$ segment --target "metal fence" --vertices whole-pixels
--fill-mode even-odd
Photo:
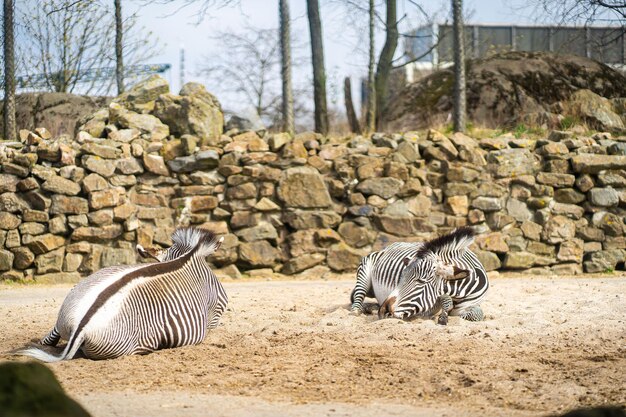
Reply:
[[[466,56],[474,58],[484,57],[494,53],[508,51],[546,51],[579,55],[597,60],[601,62],[620,66],[626,64],[626,45],[624,40],[626,28],[617,26],[607,27],[578,27],[544,26],[490,25],[465,25],[465,40]],[[436,24],[417,28],[405,44],[407,55],[414,57],[424,56],[417,62],[435,65],[452,62],[452,28],[450,24]],[[435,49],[429,51],[436,44]]]

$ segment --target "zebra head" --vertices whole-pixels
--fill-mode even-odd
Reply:
[[[406,266],[396,288],[389,295],[379,309],[379,318],[393,317],[401,319],[406,319],[418,315],[428,315],[434,313],[433,309],[439,298],[444,292],[446,281],[468,278],[470,271],[458,267],[454,260],[460,258],[472,243],[474,238],[474,232],[468,228],[460,228],[451,233],[427,242],[416,252],[415,256],[404,260]]]
[[[136,249],[140,256],[144,258],[153,259],[159,262],[166,262],[178,258],[196,247],[203,240],[211,242],[211,246],[210,251],[213,252],[219,248],[225,238],[214,239],[211,232],[202,229],[189,227],[190,228],[180,228],[176,229],[172,236],[172,245],[167,248],[145,248],[137,243]]]

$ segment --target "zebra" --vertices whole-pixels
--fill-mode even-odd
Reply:
[[[39,342],[43,345],[56,346],[61,339],[68,340],[67,344],[60,355],[53,355],[36,346],[16,352],[47,362],[54,362],[73,358],[79,349],[90,359],[111,359],[126,355],[147,354],[160,349],[196,344],[204,340],[207,330],[217,326],[229,300],[224,289],[204,259],[220,247],[223,239],[206,230],[195,228],[179,228],[172,235],[173,245],[161,254],[161,262],[136,265],[115,266],[102,269],[79,282],[69,293],[62,304],[55,327]]]
[[[395,242],[379,251],[373,252],[367,255],[362,258],[357,269],[357,282],[351,294],[351,312],[354,314],[361,314],[369,311],[372,306],[363,303],[365,297],[376,298],[379,305],[383,303],[388,296],[397,285],[403,270],[406,267],[407,259],[411,259],[423,244],[419,242],[412,243],[406,242]]]
[[[469,321],[481,321],[484,317],[480,304],[487,292],[489,283],[485,269],[476,256],[468,248],[474,241],[474,230],[464,227],[423,244],[409,261],[403,271],[396,287],[389,294],[379,309],[379,318],[391,317],[406,319],[416,316],[433,316],[438,310],[442,311],[437,323],[447,325],[448,315],[457,315]]]

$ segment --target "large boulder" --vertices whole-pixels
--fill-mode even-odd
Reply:
[[[573,93],[570,98],[565,104],[566,112],[571,115],[579,118],[585,122],[592,128],[602,131],[606,131],[621,130],[625,128],[624,123],[618,114],[616,114],[610,101],[606,98],[600,96],[592,91],[586,89],[582,89]]]
[[[160,76],[155,74],[136,84],[127,91],[114,99],[114,101],[135,112],[142,113],[149,113],[155,108],[155,101],[160,95],[169,93],[169,86],[166,80]]]
[[[559,119],[553,112],[553,105],[567,100],[577,91],[585,89],[607,99],[626,97],[626,75],[596,61],[583,57],[542,52],[506,52],[467,62],[467,108],[469,120],[483,126],[498,128],[507,123],[512,125],[530,119],[539,124],[545,123],[550,124],[558,123]],[[454,69],[450,67],[435,72],[424,78],[399,90],[390,100],[385,117],[387,121],[385,125],[388,130],[401,130],[422,128],[445,122],[452,109]]]
[[[331,198],[322,177],[316,169],[305,167],[295,167],[285,170],[281,175],[278,191],[279,198],[284,201],[287,207],[308,208],[324,208],[331,205]]]
[[[180,95],[168,94],[163,94],[156,100],[153,114],[170,127],[170,132],[178,137],[188,133],[200,139],[202,145],[213,145],[217,143],[221,136],[224,126],[224,118],[219,101],[213,95],[206,91],[205,87],[198,83],[187,83],[181,88]]]

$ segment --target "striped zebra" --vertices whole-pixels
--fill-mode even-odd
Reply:
[[[119,266],[104,268],[81,281],[72,289],[62,304],[55,327],[40,341],[42,345],[56,346],[61,338],[68,341],[59,357],[36,347],[28,348],[17,353],[50,362],[73,358],[79,349],[90,359],[109,359],[131,354],[146,354],[156,350],[200,343],[204,340],[207,330],[217,326],[228,300],[223,287],[204,259],[219,248],[224,238],[218,238],[209,231],[192,228],[176,229],[172,237],[173,245],[167,250],[159,254],[162,262],[147,264]]]
[[[437,323],[447,325],[448,315],[457,315],[467,320],[474,321],[483,320],[483,313],[480,304],[484,298],[489,287],[486,271],[478,259],[468,248],[474,240],[474,231],[469,228],[460,228],[451,233],[425,243],[417,251],[407,264],[402,273],[396,288],[392,290],[379,308],[379,318],[391,317],[406,319],[415,316],[432,316],[440,310],[442,311]]]
[[[383,303],[388,296],[396,287],[403,271],[406,266],[406,259],[411,259],[422,245],[422,243],[395,242],[379,251],[373,252],[362,258],[357,269],[357,282],[351,294],[351,311],[355,314],[365,313],[370,310],[369,305],[364,304],[365,297],[376,298],[379,305]]]

